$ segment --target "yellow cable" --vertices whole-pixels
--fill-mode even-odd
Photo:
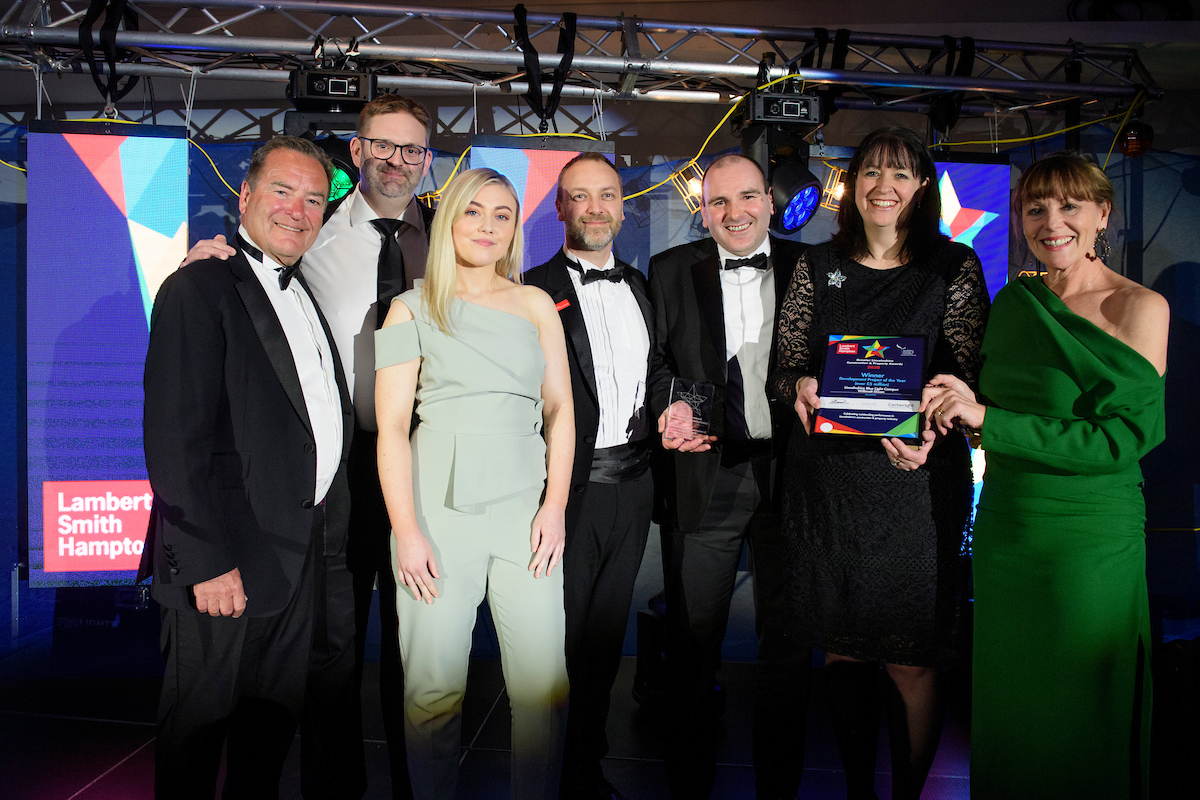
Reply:
[[[513,134],[509,134],[515,137],[527,138],[530,137],[542,137],[546,136],[553,137],[583,138],[593,141],[598,141],[597,138],[587,134],[575,133],[548,133]]]
[[[452,179],[453,179],[467,154],[472,149],[469,145],[458,158],[451,173],[443,184],[436,189],[421,196],[423,198],[427,198],[432,201],[439,199],[441,193]]]
[[[240,196],[240,192],[230,185],[224,178],[207,152],[197,143],[189,137],[187,141],[198,149],[205,157],[209,162],[217,176],[226,187],[232,192],[234,196]]]
[[[1017,138],[979,141],[945,142],[941,142],[936,145],[929,145],[940,147],[972,145],[1015,144],[1030,142],[1053,137],[1063,133],[1112,120],[1122,116],[1122,114],[1116,114],[1059,130],[1037,135]]]
[[[73,119],[67,121],[74,122],[114,122],[122,124],[143,124],[135,121],[128,120],[101,118],[90,118],[86,119]],[[27,169],[0,159],[0,163],[15,170],[27,173]]]
[[[743,95],[729,110],[709,134],[694,157],[685,163],[681,168],[674,172],[665,179],[647,188],[623,198],[623,202],[643,195],[666,184],[695,164],[702,155],[705,149],[715,135],[729,118],[744,101],[748,95]],[[793,74],[787,74],[755,88],[758,92],[780,82],[797,79],[798,75]],[[803,92],[805,83],[802,78],[801,92]]]
[[[1139,92],[1130,106],[1121,122],[1118,126],[1104,163],[1101,170],[1106,170],[1113,149],[1117,140],[1128,121],[1130,116],[1136,107],[1144,92]]]
[[[441,193],[449,182],[456,174],[462,163],[463,159],[471,149],[469,145],[459,157],[450,175],[442,185],[436,189],[421,196],[424,198],[428,198],[432,200],[439,198]],[[597,142],[596,138],[586,134],[570,133],[535,133],[533,134],[512,134],[516,137],[536,137],[549,136],[582,138]]]
[[[624,197],[622,201],[627,201],[645,194],[669,182],[695,164],[700,157],[711,140],[721,127],[741,104],[745,100],[745,95],[733,105],[708,136],[694,157],[688,161],[679,169],[662,181],[628,196]]]

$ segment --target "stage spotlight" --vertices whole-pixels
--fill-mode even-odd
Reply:
[[[846,186],[845,176],[846,170],[838,167],[831,167],[825,183],[820,206],[833,211],[838,211]]]
[[[821,182],[799,161],[789,161],[777,166],[771,173],[771,187],[777,215],[773,223],[778,232],[786,234],[795,232],[807,223],[817,208],[821,195]]]
[[[284,132],[288,135],[310,139],[332,159],[334,166],[334,171],[329,200],[331,204],[340,200],[348,194],[358,181],[359,173],[353,162],[350,152],[349,141],[333,134],[340,133],[352,135],[357,131],[358,113],[330,113],[289,111],[284,113]],[[328,134],[320,139],[316,137],[321,132]]]
[[[345,140],[333,135],[314,140],[314,144],[327,154],[333,162],[334,168],[333,180],[331,182],[329,202],[333,203],[343,198],[351,191],[358,181],[359,173],[353,162],[350,151],[349,143]]]
[[[775,209],[770,228],[775,234],[794,234],[811,219],[821,199],[822,184],[808,168],[810,139],[817,134],[824,118],[819,97],[802,94],[803,81],[798,75],[782,82],[776,81],[772,92],[768,93],[751,90],[742,117],[735,117],[734,129],[742,139],[742,154],[754,161],[761,167],[771,191]],[[767,57],[760,65],[760,84],[766,83],[772,59]]]

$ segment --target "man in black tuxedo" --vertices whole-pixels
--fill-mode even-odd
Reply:
[[[651,298],[656,310],[654,358],[664,360],[667,374],[652,379],[651,399],[667,453],[657,489],[666,509],[661,530],[666,588],[668,699],[665,752],[671,794],[678,800],[707,799],[714,783],[717,731],[714,687],[743,540],[749,536],[759,646],[753,738],[757,798],[795,798],[801,776],[811,652],[788,635],[782,557],[778,523],[781,464],[795,412],[768,399],[765,383],[773,362],[775,321],[802,246],[767,235],[774,204],[762,170],[751,159],[732,154],[715,160],[704,176],[702,216],[712,238],[677,246],[652,258],[649,269]],[[674,438],[666,422],[671,375],[716,386],[709,435]]]
[[[360,172],[360,182],[336,207],[327,209],[327,220],[305,260],[305,278],[328,321],[341,358],[354,405],[356,423],[348,471],[352,503],[347,560],[352,577],[357,632],[355,650],[340,663],[331,663],[315,678],[302,724],[302,795],[310,800],[333,797],[359,798],[367,791],[359,700],[367,631],[374,590],[378,587],[381,630],[379,691],[394,800],[412,800],[404,740],[403,675],[397,630],[396,593],[389,547],[391,528],[379,483],[376,455],[377,430],[374,407],[374,331],[380,326],[393,298],[423,277],[433,211],[418,201],[413,193],[431,165],[432,153],[428,146],[431,115],[421,102],[393,94],[378,95],[360,111],[356,136],[350,141],[351,155]],[[226,258],[235,252],[221,236],[196,243],[186,261],[207,257]]]
[[[609,750],[605,732],[611,691],[619,665],[635,579],[644,553],[653,501],[653,486],[649,470],[649,432],[646,391],[654,322],[645,279],[638,270],[615,259],[611,246],[623,219],[620,174],[601,154],[585,153],[568,162],[560,172],[556,201],[559,217],[564,223],[565,247],[547,262],[524,273],[523,282],[543,288],[555,300],[567,338],[575,414],[576,444],[570,495],[566,513],[567,538],[563,562],[567,668],[570,682],[570,701],[560,796],[565,800],[610,800],[623,797],[604,777],[601,761]]]
[[[239,195],[241,225],[237,252],[227,260],[206,259],[182,268],[164,281],[154,305],[145,371],[144,439],[147,469],[155,497],[143,571],[153,573],[153,595],[163,607],[162,648],[166,662],[156,743],[156,796],[213,798],[222,746],[226,744],[226,797],[276,797],[283,763],[296,731],[311,664],[353,650],[353,605],[336,601],[350,594],[345,558],[349,504],[346,469],[353,423],[349,393],[330,331],[298,270],[301,256],[315,242],[327,200],[332,166],[310,141],[278,136],[256,151]]]

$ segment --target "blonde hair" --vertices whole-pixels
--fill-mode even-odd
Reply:
[[[471,169],[459,174],[445,187],[431,227],[429,248],[422,293],[423,308],[433,324],[447,334],[451,334],[450,311],[456,292],[457,272],[452,227],[465,212],[469,204],[486,185],[496,184],[502,186],[513,196],[516,223],[513,238],[506,253],[496,262],[495,272],[502,277],[520,284],[523,259],[523,240],[520,204],[515,187],[506,177],[492,169]]]

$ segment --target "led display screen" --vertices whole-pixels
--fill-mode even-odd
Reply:
[[[956,241],[973,248],[981,260],[989,293],[992,299],[1008,280],[1008,238],[1010,178],[1011,167],[1006,164],[936,162],[942,206],[942,231]]]
[[[140,557],[151,503],[142,447],[142,378],[152,304],[162,280],[179,265],[187,250],[188,173],[185,129],[105,123],[31,123],[28,139],[27,331],[27,453],[30,585],[43,587],[132,583]]]
[[[521,205],[525,252],[524,270],[539,265],[550,259],[563,245],[563,231],[555,205],[555,190],[559,173],[566,163],[584,151],[602,152],[613,161],[614,145],[610,142],[599,142],[580,138],[488,136],[478,136],[473,139],[470,155],[471,168],[491,168],[504,175],[514,184]]]

